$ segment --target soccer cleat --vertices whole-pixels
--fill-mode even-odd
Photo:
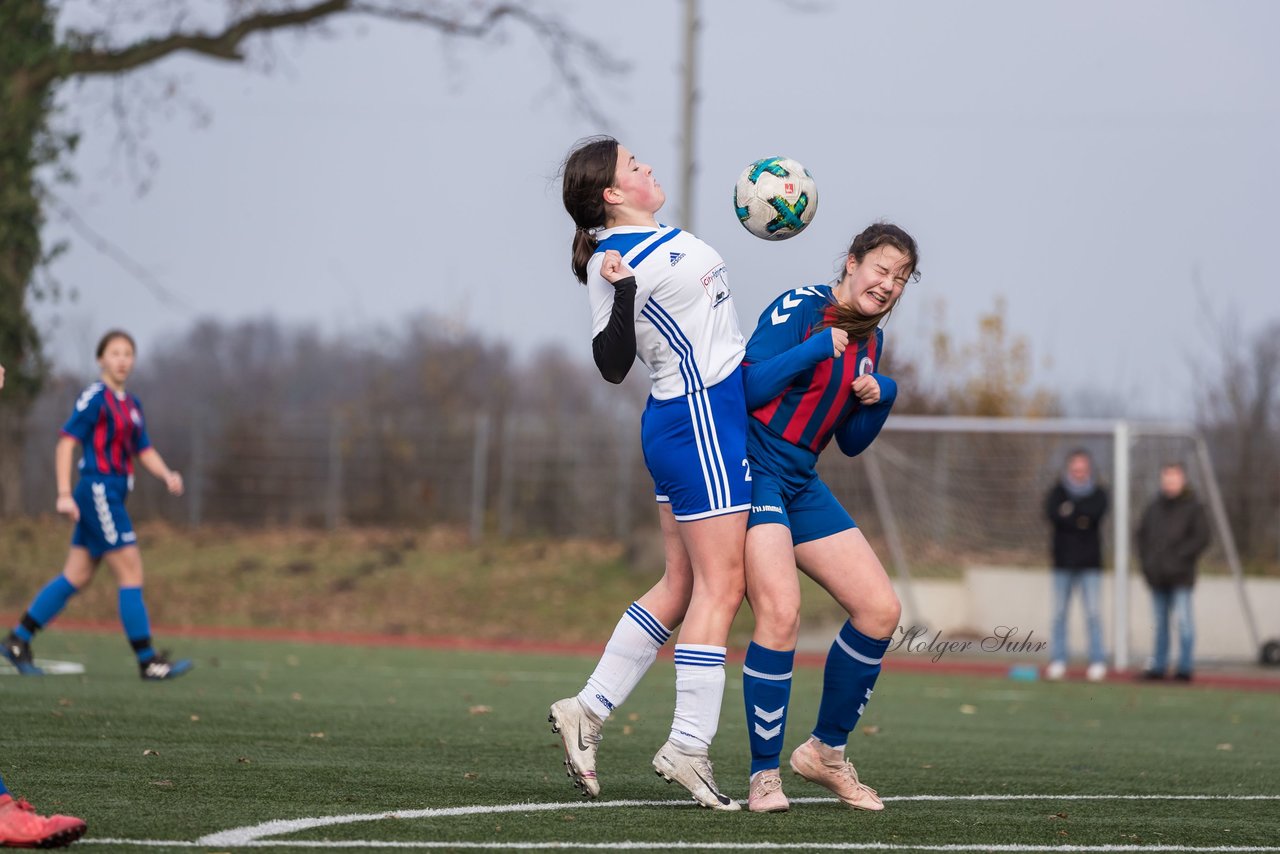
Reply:
[[[676,781],[688,790],[699,805],[711,809],[736,812],[742,808],[736,801],[720,792],[714,780],[712,765],[706,753],[687,753],[669,740],[662,746],[653,759],[653,767],[658,775],[669,782]]]
[[[1045,671],[1045,677],[1047,680],[1056,681],[1063,679],[1066,673],[1066,663],[1063,661],[1052,661],[1047,667]]]
[[[46,817],[38,815],[27,801],[13,799],[9,794],[0,795],[0,847],[47,848],[63,847],[70,844],[83,836],[87,828],[83,820],[71,816],[57,815]]]
[[[29,642],[23,640],[11,632],[5,640],[0,652],[17,670],[21,675],[42,675],[44,671],[34,664]]]
[[[791,754],[790,766],[793,771],[805,779],[829,789],[851,808],[872,811],[882,810],[885,806],[875,790],[861,783],[851,762],[845,759],[843,749],[828,747],[811,737]]]
[[[162,651],[147,661],[139,663],[141,679],[155,681],[173,679],[183,675],[190,671],[195,666],[190,659],[180,659],[176,661],[170,661],[168,657],[168,651]]]
[[[603,723],[594,717],[582,704],[575,695],[558,701],[550,707],[548,720],[552,725],[552,731],[560,734],[565,753],[564,763],[569,777],[586,798],[593,798],[599,795],[600,787],[596,774],[596,759],[597,749],[602,737]]]
[[[1101,662],[1093,662],[1088,667],[1086,671],[1086,679],[1091,682],[1100,682],[1105,680],[1107,673],[1107,669],[1105,664]]]
[[[751,777],[748,804],[748,809],[752,812],[783,812],[789,810],[789,801],[783,792],[779,769],[773,768],[759,771]]]

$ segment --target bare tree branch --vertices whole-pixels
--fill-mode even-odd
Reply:
[[[302,26],[348,10],[352,0],[324,0],[306,7],[279,12],[265,12],[252,14],[232,22],[220,32],[213,34],[176,32],[162,37],[147,39],[120,50],[106,50],[90,47],[70,51],[61,63],[44,65],[31,74],[36,83],[50,82],[60,77],[115,74],[155,62],[172,54],[187,51],[226,61],[243,61],[241,46],[247,37],[256,33]]]
[[[236,19],[217,32],[173,32],[117,49],[100,48],[84,38],[84,46],[66,51],[59,60],[30,69],[27,84],[36,88],[62,78],[120,74],[158,61],[176,53],[187,52],[227,62],[244,62],[243,43],[252,35],[278,30],[302,28],[339,15],[356,15],[423,26],[449,36],[481,39],[495,32],[506,19],[517,21],[533,31],[547,51],[554,67],[574,97],[576,108],[599,126],[607,124],[603,115],[594,105],[584,79],[573,60],[576,55],[605,74],[618,74],[629,66],[611,55],[598,43],[580,34],[555,17],[538,13],[516,4],[501,3],[482,9],[478,17],[453,16],[417,6],[400,6],[368,0],[326,0],[286,11],[255,12]]]

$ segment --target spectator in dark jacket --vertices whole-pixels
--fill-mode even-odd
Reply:
[[[1061,480],[1049,490],[1045,500],[1045,513],[1052,526],[1053,606],[1050,663],[1045,675],[1050,679],[1060,679],[1065,675],[1068,656],[1067,619],[1072,590],[1079,585],[1087,625],[1089,664],[1086,675],[1092,682],[1105,678],[1106,670],[1099,602],[1100,598],[1102,560],[1100,526],[1108,507],[1107,492],[1095,481],[1091,457],[1081,448],[1069,454]]]
[[[1153,656],[1143,678],[1164,679],[1169,661],[1169,633],[1171,612],[1176,614],[1178,626],[1178,660],[1175,678],[1190,681],[1193,670],[1194,621],[1192,616],[1191,595],[1196,575],[1196,562],[1210,542],[1209,524],[1204,510],[1187,485],[1185,470],[1181,464],[1173,463],[1161,468],[1160,492],[1143,513],[1137,535],[1139,555],[1143,573],[1152,592],[1155,630]]]

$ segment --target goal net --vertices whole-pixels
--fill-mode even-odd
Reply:
[[[869,451],[852,461],[837,454],[824,454],[820,467],[823,477],[859,523],[897,584],[904,611],[902,623],[952,635],[987,636],[1000,626],[1016,627],[1021,635],[1048,642],[1050,629],[1050,528],[1044,512],[1046,493],[1060,477],[1068,454],[1081,448],[1092,456],[1095,476],[1109,493],[1110,505],[1103,527],[1104,569],[1103,614],[1107,644],[1117,669],[1128,669],[1133,651],[1148,652],[1151,638],[1150,600],[1133,551],[1133,535],[1144,508],[1157,495],[1160,468],[1171,461],[1184,464],[1190,485],[1209,514],[1214,542],[1202,560],[1196,598],[1198,650],[1206,659],[1252,657],[1259,648],[1259,635],[1205,442],[1192,429],[1177,425],[1068,419],[1014,419],[901,416],[892,418]],[[1074,651],[1083,651],[1083,617],[1073,602],[1069,635]]]

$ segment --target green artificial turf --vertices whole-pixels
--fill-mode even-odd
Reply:
[[[717,814],[687,806],[680,790],[657,779],[648,762],[666,737],[674,697],[672,664],[661,660],[607,727],[600,755],[601,805],[584,808],[562,771],[560,746],[545,720],[549,703],[578,690],[594,662],[591,658],[184,639],[170,645],[198,662],[193,674],[169,684],[142,683],[120,636],[52,631],[39,636],[37,657],[83,662],[84,676],[0,677],[4,727],[0,742],[0,768],[10,789],[31,799],[41,811],[77,814],[89,822],[86,851],[162,850],[141,841],[194,841],[203,835],[277,819],[525,803],[557,805],[547,809],[345,823],[269,838],[288,842],[347,840],[454,843],[649,843],[654,850],[682,843],[786,844],[796,851],[817,845],[984,846],[1280,846],[1280,800],[1111,800],[1067,798],[1071,795],[1280,795],[1277,695],[1173,685],[1012,682],[1005,679],[885,672],[849,749],[862,777],[888,800],[882,814],[854,813],[831,801],[797,803],[786,815]],[[748,759],[738,666],[730,664],[719,738],[712,754],[722,789],[745,799]],[[821,670],[797,669],[786,748],[804,740],[816,714]],[[783,786],[792,798],[821,798],[826,792],[785,773]],[[910,800],[922,796],[1037,795],[1029,800]],[[663,800],[657,805],[610,807],[618,799]],[[173,850],[231,850],[226,844]]]

